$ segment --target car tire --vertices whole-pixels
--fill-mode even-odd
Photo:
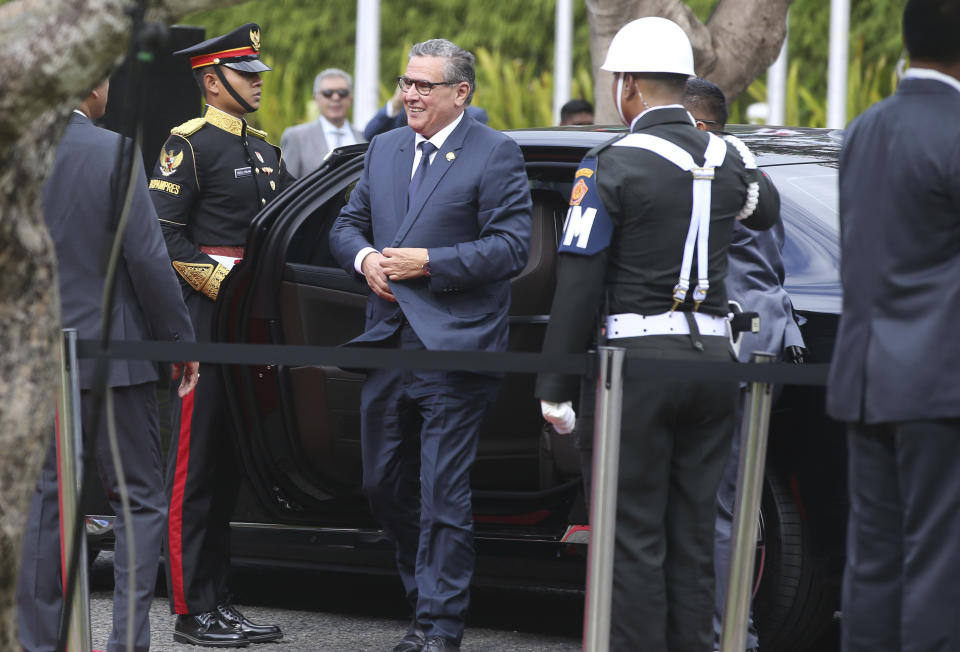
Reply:
[[[767,469],[761,503],[762,547],[758,551],[760,581],[754,600],[754,619],[762,648],[782,652],[805,652],[812,649],[832,622],[834,613],[839,604],[839,584],[835,573],[829,572],[828,564],[819,562],[813,553],[809,528],[788,479],[774,469]]]

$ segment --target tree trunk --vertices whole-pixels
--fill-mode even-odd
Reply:
[[[54,250],[42,217],[41,188],[51,166],[56,144],[72,109],[114,68],[128,47],[130,22],[123,9],[127,3],[119,0],[20,0],[0,5],[0,341],[4,345],[0,353],[0,650],[17,650],[14,595],[27,505],[53,428],[57,374],[56,345],[61,327]],[[173,21],[192,11],[235,3],[239,0],[163,0],[151,2],[150,20]]]
[[[719,0],[705,26],[682,0],[586,0],[590,24],[591,56],[595,83],[596,121],[600,124],[615,124],[620,122],[614,101],[612,87],[612,74],[598,69],[603,61],[611,39],[619,28],[633,19],[646,16],[661,16],[674,21],[684,29],[693,44],[696,74],[721,86],[729,102],[734,99],[776,59],[786,35],[787,13],[792,0]]]

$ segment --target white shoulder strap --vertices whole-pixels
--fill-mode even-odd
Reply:
[[[726,142],[709,132],[703,167],[697,166],[692,156],[686,151],[668,140],[648,134],[636,133],[617,141],[613,146],[635,147],[651,151],[691,174],[693,178],[692,190],[693,194],[691,218],[685,242],[679,278],[673,290],[674,309],[685,300],[689,288],[694,246],[696,246],[698,263],[698,282],[693,295],[695,311],[706,297],[709,286],[708,259],[708,246],[711,205],[711,183],[715,175],[715,168],[723,164],[727,150]]]

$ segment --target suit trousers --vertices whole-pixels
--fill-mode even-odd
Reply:
[[[960,620],[957,606],[960,602],[960,556],[957,552],[960,528],[960,419],[848,425],[850,509],[847,538],[847,555],[842,598],[842,643],[844,652],[923,652],[960,650]]]
[[[625,378],[622,416],[612,605],[611,648],[614,652],[702,652],[713,649],[712,617],[714,604],[713,538],[717,488],[729,453],[738,383],[636,376]],[[635,357],[716,361],[732,361],[728,338],[703,335],[704,351],[695,351],[688,336],[650,336],[619,339],[614,342]]]
[[[167,508],[163,496],[162,460],[158,424],[156,384],[150,383],[112,389],[119,450],[130,503],[131,523],[123,518],[117,478],[110,451],[106,428],[106,414],[102,412],[96,436],[96,456],[99,474],[109,501],[116,515],[115,532],[113,624],[107,647],[108,652],[126,651],[127,632],[133,628],[135,651],[148,651],[150,642],[149,610],[152,603]],[[17,602],[20,643],[27,652],[52,652],[56,647],[60,614],[63,606],[56,448],[52,439],[29,510],[17,590]],[[135,564],[134,623],[128,621],[128,585],[130,569],[127,562],[128,532],[133,529]],[[81,392],[81,414],[84,437],[92,436],[93,398],[89,390]]]
[[[483,420],[495,398],[500,381],[494,377],[465,372],[423,371],[400,369],[378,369],[370,372],[362,389],[362,437],[363,485],[374,515],[396,546],[398,570],[407,596],[428,636],[440,636],[460,642],[469,601],[469,587],[475,563],[470,477]],[[424,349],[423,345],[410,326],[404,325],[398,335],[401,349]]]
[[[166,542],[168,595],[172,614],[194,614],[212,610],[228,598],[228,580],[230,569],[230,522],[240,485],[240,475],[220,378],[221,365],[200,364],[201,376],[194,391],[181,400],[177,395],[179,381],[172,381],[170,387],[171,427],[172,433],[166,476],[166,488],[169,507]],[[194,291],[185,299],[193,320],[198,341],[209,341],[214,302]]]

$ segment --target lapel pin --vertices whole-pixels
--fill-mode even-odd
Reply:
[[[449,161],[453,161],[456,157],[455,153],[451,151],[447,153],[445,158]]]

